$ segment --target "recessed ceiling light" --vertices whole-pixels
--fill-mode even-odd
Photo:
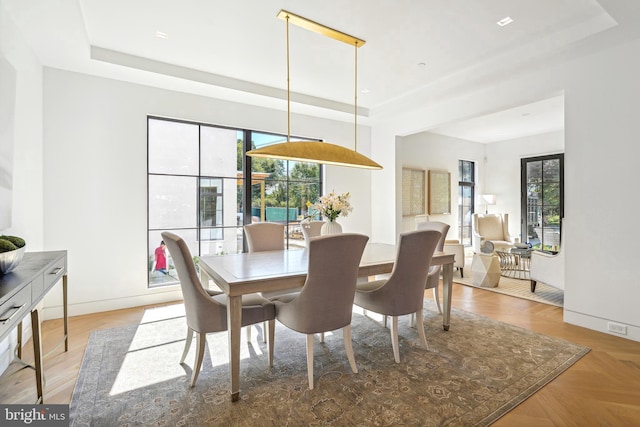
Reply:
[[[498,21],[497,20],[497,25],[503,27],[513,22],[513,19],[510,17],[508,16],[504,18]]]
[[[419,67],[426,67],[426,63],[422,62],[421,62],[417,64]]]
[[[168,39],[168,34],[161,31],[156,31],[155,36],[162,39]]]
[[[370,93],[370,90],[368,89],[363,89],[362,88],[361,93],[365,94]]]

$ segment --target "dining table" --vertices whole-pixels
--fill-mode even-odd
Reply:
[[[198,264],[202,283],[207,287],[210,279],[228,296],[227,304],[229,351],[230,389],[232,401],[237,401],[240,396],[240,348],[242,317],[242,295],[258,292],[284,290],[302,286],[306,280],[308,265],[308,249],[287,249],[272,251],[198,256]],[[397,249],[396,245],[381,243],[367,243],[359,267],[359,278],[391,273],[395,261]],[[442,252],[435,252],[431,260],[431,265],[442,265],[443,283],[443,329],[449,331],[450,323],[453,266],[455,255]]]

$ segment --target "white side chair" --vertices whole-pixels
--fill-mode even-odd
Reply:
[[[443,252],[449,254],[453,254],[455,257],[454,266],[460,273],[461,278],[464,278],[465,254],[464,245],[459,242],[459,240],[445,240],[443,248]]]
[[[564,251],[562,249],[556,254],[552,254],[540,251],[532,251],[530,262],[530,276],[531,292],[534,292],[538,281],[559,289],[564,290]]]
[[[481,253],[481,246],[484,241],[488,240],[492,242],[495,250],[507,250],[513,247],[515,240],[509,233],[508,214],[482,214],[474,213],[472,219],[473,243],[474,252]]]

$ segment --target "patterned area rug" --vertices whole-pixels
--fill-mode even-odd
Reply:
[[[495,288],[480,287],[473,284],[471,267],[472,263],[472,252],[468,252],[465,261],[465,277],[461,278],[458,272],[454,271],[453,281],[464,285],[525,299],[559,307],[564,307],[564,291],[545,284],[538,282],[534,294],[530,290],[530,281],[517,279],[501,276],[499,281],[499,285]]]
[[[416,330],[408,326],[408,316],[401,318],[399,327],[401,363],[394,363],[389,331],[376,319],[354,312],[352,324],[354,351],[359,374],[351,373],[344,349],[341,330],[325,336],[325,344],[315,343],[315,389],[308,390],[304,336],[277,323],[274,367],[269,369],[260,326],[254,327],[250,342],[242,341],[241,380],[241,400],[232,404],[228,390],[227,333],[209,334],[204,364],[195,388],[188,386],[194,354],[193,345],[185,366],[178,363],[182,352],[186,330],[185,319],[178,314],[153,310],[139,325],[94,331],[89,340],[70,406],[71,426],[130,426],[134,425],[187,426],[223,425],[228,426],[319,426],[323,425],[376,426],[414,425],[425,426],[488,426],[564,371],[588,352],[587,348],[459,310],[452,310],[451,331],[442,331],[442,318],[429,301],[425,301],[425,324],[430,350],[419,348]],[[179,304],[173,311],[183,310]]]
[[[475,286],[472,280],[470,268],[467,274],[465,270],[465,278],[460,278],[457,272],[454,272],[453,281],[467,286],[471,286],[476,288],[508,295],[534,301],[559,307],[563,307],[564,301],[564,291],[542,283],[538,281],[534,294],[530,290],[530,281],[517,279],[501,276],[497,287],[491,288]]]

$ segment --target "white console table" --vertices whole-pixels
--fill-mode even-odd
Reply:
[[[37,403],[43,404],[43,359],[39,312],[37,307],[40,302],[59,280],[62,279],[63,290],[64,336],[60,344],[64,341],[65,351],[68,351],[68,322],[67,299],[67,251],[51,251],[47,252],[26,252],[23,259],[16,269],[10,273],[0,276],[0,340],[4,339],[14,328],[18,327],[18,342],[16,354],[20,360],[22,347],[22,321],[30,312],[33,338],[34,359],[33,366],[35,371],[37,395]]]

